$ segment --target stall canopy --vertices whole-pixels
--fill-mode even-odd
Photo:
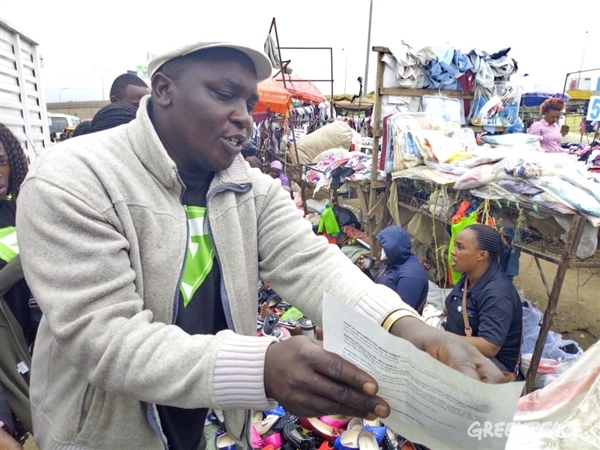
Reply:
[[[283,87],[284,85],[282,77],[285,76],[285,89],[295,98],[308,103],[321,103],[326,101],[325,97],[316,85],[312,82],[294,74],[286,75],[279,74],[276,78],[278,83]]]
[[[253,112],[258,113],[270,112],[283,114],[287,114],[292,102],[292,95],[281,85],[273,78],[268,78],[258,84],[258,89],[259,101]]]

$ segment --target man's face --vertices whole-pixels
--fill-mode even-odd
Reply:
[[[150,88],[146,87],[132,85],[128,85],[125,90],[123,96],[119,99],[117,101],[131,104],[137,108],[142,98],[143,97],[151,92]]]
[[[168,151],[180,170],[189,173],[195,173],[199,171],[219,171],[228,168],[242,149],[242,145],[251,135],[253,120],[250,113],[258,101],[256,71],[249,58],[236,51],[186,61],[181,72],[175,79],[170,79],[168,87],[156,93],[158,106],[166,115],[167,128],[161,137]]]

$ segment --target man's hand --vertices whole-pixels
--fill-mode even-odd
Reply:
[[[365,270],[363,265],[364,259],[365,254],[361,254],[358,258],[355,264],[356,264],[357,267],[359,267],[359,269],[363,271]]]
[[[0,450],[23,450],[23,447],[11,436],[2,428],[0,426]]]
[[[389,405],[377,396],[378,386],[372,377],[341,357],[323,350],[320,344],[306,337],[297,336],[282,342],[271,345],[267,351],[265,361],[265,389],[267,397],[275,399],[289,412],[300,417],[317,417],[325,415],[336,414],[372,419],[376,417],[387,417],[390,412]]]
[[[460,337],[449,332],[434,328],[418,320],[411,318],[404,318],[397,321],[391,328],[390,332],[395,335],[411,342],[418,348],[426,352],[444,364],[472,378],[493,384],[505,382],[505,378],[500,371],[489,359],[484,356],[472,345],[460,339]]]

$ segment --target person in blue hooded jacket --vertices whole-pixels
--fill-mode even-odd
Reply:
[[[363,256],[359,257],[356,264],[378,284],[384,285],[395,291],[403,300],[421,314],[425,304],[428,292],[428,280],[426,272],[418,258],[411,252],[411,240],[407,231],[395,224],[382,230],[377,236],[377,243],[381,250],[381,266],[374,276],[362,266]]]

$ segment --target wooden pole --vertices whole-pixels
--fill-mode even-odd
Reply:
[[[368,208],[373,208],[376,200],[376,190],[373,186],[377,180],[378,154],[380,139],[382,135],[382,129],[381,125],[382,115],[382,100],[380,90],[383,86],[383,77],[385,66],[383,61],[384,53],[378,52],[377,73],[375,95],[375,102],[373,116],[373,135],[372,158],[372,164],[370,180],[370,187]],[[371,249],[371,255],[375,256],[377,251],[375,240],[376,217],[367,218],[367,227]],[[364,212],[365,217],[369,212],[368,210]]]
[[[525,393],[530,393],[533,387],[533,385],[548,333],[552,324],[553,317],[556,313],[556,309],[565,276],[575,252],[579,245],[586,221],[582,216],[575,214],[572,220],[568,236],[567,242],[562,253],[561,262],[559,263],[544,315],[539,335],[535,347],[527,374],[526,379]]]

